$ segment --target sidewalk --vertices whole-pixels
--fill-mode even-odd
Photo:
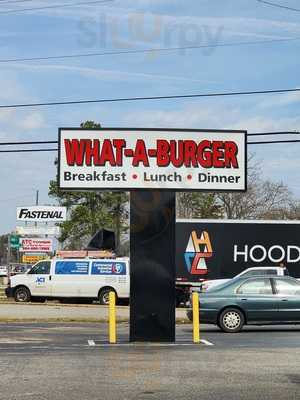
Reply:
[[[18,321],[21,322],[39,321],[70,322],[83,322],[87,321],[92,322],[106,322],[108,314],[108,306],[92,305],[63,305],[54,303],[42,304],[36,304],[4,303],[0,303],[0,322]],[[117,309],[117,320],[120,322],[127,322],[129,319],[129,307],[123,306],[119,306]],[[188,322],[186,315],[186,309],[176,309],[176,317],[177,321],[183,323]]]

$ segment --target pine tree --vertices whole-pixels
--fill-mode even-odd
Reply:
[[[62,206],[68,207],[68,220],[60,224],[61,230],[61,234],[58,240],[62,243],[65,249],[71,249],[75,250],[80,249],[86,245],[88,241],[99,229],[103,228],[114,229],[116,236],[116,244],[118,249],[120,245],[122,234],[127,231],[128,227],[127,221],[129,208],[128,203],[128,193],[119,191],[103,191],[99,190],[78,192],[70,192],[58,189],[57,180],[51,180],[49,186],[49,196],[53,198]],[[101,125],[92,121],[87,121],[79,126],[83,128],[96,128],[101,129]],[[57,159],[55,163],[57,166]]]

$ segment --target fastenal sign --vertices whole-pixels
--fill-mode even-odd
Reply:
[[[31,253],[38,252],[44,252],[49,253],[47,252],[52,252],[52,239],[29,238],[28,238],[22,238],[20,241],[20,251],[23,252],[33,252]]]
[[[150,189],[240,191],[246,191],[246,131],[189,130],[121,128],[108,128],[97,130],[70,128],[60,128],[59,133],[59,187],[66,190],[70,189]]]
[[[31,221],[52,222],[61,222],[66,220],[66,207],[46,206],[32,206],[28,207],[17,207],[17,220],[22,221]]]

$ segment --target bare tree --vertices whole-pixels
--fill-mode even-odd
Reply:
[[[256,162],[253,154],[248,161],[248,185],[247,192],[243,193],[219,193],[217,197],[223,210],[223,217],[230,219],[284,219],[287,215],[291,205],[294,201],[291,193],[285,185],[281,182],[273,182],[261,179],[262,173],[260,164]]]
[[[262,179],[262,169],[260,163],[255,159],[254,155],[250,155],[248,162],[248,184],[247,192],[243,193],[223,193],[207,193],[185,192],[177,194],[177,218],[215,218],[238,219],[295,219],[300,218],[300,202],[296,202],[288,188],[281,182],[274,182]]]

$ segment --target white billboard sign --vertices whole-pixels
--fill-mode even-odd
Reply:
[[[187,190],[246,191],[246,131],[148,129],[108,128],[97,130],[70,128],[60,128],[59,133],[59,188],[67,190],[126,189],[156,189]]]
[[[57,226],[40,226],[42,225],[36,226],[30,226],[26,225],[28,226],[17,226],[16,229],[16,233],[19,235],[43,235],[58,236],[60,233],[60,228]]]
[[[22,252],[28,252],[32,253],[37,252],[42,253],[47,252],[45,253],[52,252],[52,239],[29,238],[23,238],[21,239],[20,240],[20,249],[18,249]]]
[[[66,220],[66,207],[46,206],[31,206],[27,207],[17,207],[17,220],[19,221],[50,222],[62,222]]]

